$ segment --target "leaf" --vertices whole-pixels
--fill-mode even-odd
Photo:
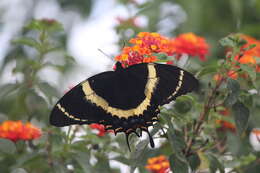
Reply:
[[[253,82],[254,81],[256,80],[256,73],[255,69],[251,66],[245,64],[241,64],[240,67],[241,69],[247,73],[248,73],[248,74]]]
[[[224,168],[223,166],[215,156],[211,154],[208,154],[207,157],[209,161],[210,166],[209,167],[211,173],[216,173],[218,169],[220,172],[221,173],[225,173]]]
[[[10,154],[14,154],[16,152],[16,148],[15,144],[11,141],[6,139],[0,139],[0,151],[4,153]]]
[[[42,48],[41,47],[40,43],[38,43],[35,39],[27,37],[23,37],[12,41],[13,44],[18,44],[27,46],[36,48],[38,51]]]
[[[240,135],[246,130],[248,123],[250,114],[249,110],[244,104],[240,102],[236,102],[232,107],[232,111],[234,116],[236,127],[238,131],[238,132]]]
[[[236,43],[233,37],[232,36],[228,36],[224,38],[223,38],[219,41],[221,45],[221,46],[226,47],[235,47],[236,45]]]
[[[25,28],[28,30],[32,30],[45,31],[54,32],[63,31],[63,26],[57,21],[53,19],[42,19],[40,20],[32,20],[31,23],[28,24]]]
[[[38,95],[34,90],[30,90],[30,91],[26,97],[25,102],[28,109],[31,113],[35,113],[37,111],[41,112],[42,111],[48,107],[48,106],[44,98]]]
[[[236,103],[238,99],[240,92],[240,86],[238,82],[237,81],[230,78],[228,78],[227,85],[227,87],[230,91],[224,102],[224,105],[228,107],[229,107]]]
[[[4,84],[6,85],[2,85],[0,88],[0,98],[4,98],[6,96],[10,93],[17,89],[19,86],[16,84]]]
[[[55,97],[59,97],[59,96],[58,92],[59,93],[57,89],[49,84],[50,83],[44,82],[39,82],[38,85],[39,89],[49,98]]]
[[[197,169],[200,165],[201,161],[197,153],[195,153],[193,154],[187,158],[187,162],[188,161],[190,166],[193,171],[197,170]]]
[[[76,154],[75,157],[75,158],[80,166],[81,166],[85,173],[86,172],[96,173],[96,171],[92,168],[94,167],[90,164],[89,160],[90,162],[90,154],[87,152],[80,152]]]
[[[174,107],[176,111],[180,114],[185,114],[189,112],[192,108],[192,103],[190,101],[184,100],[186,101],[177,99],[175,103],[174,102]]]
[[[189,173],[189,169],[188,164],[187,162],[182,160],[177,157],[177,155],[173,154],[169,157],[170,165],[170,167],[173,173]]]
[[[199,78],[205,75],[213,73],[216,73],[218,69],[218,65],[210,65],[212,66],[207,66],[203,68],[199,71],[197,72],[195,76]]]
[[[238,82],[237,81],[230,78],[228,78],[227,84],[227,88],[231,90],[232,92],[236,92],[240,90],[240,86]]]
[[[123,156],[117,156],[113,158],[110,160],[114,160],[122,163],[126,165],[130,165],[131,164],[130,160]]]

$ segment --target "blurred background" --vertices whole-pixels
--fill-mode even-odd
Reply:
[[[139,32],[157,32],[168,37],[174,37],[181,33],[192,32],[205,38],[210,45],[210,52],[205,62],[196,61],[197,69],[202,64],[212,64],[224,56],[224,51],[219,44],[220,39],[232,33],[245,33],[260,40],[260,0],[145,0],[0,0],[0,100],[0,120],[13,119],[31,120],[36,124],[44,129],[47,134],[49,129],[48,118],[50,108],[55,102],[52,97],[59,98],[65,91],[94,74],[107,70],[111,70],[115,62],[113,58],[120,53],[121,48],[127,45],[127,41]],[[56,20],[62,24],[64,28],[63,34],[55,35],[59,40],[63,51],[47,53],[46,60],[59,65],[55,70],[52,66],[47,66],[36,72],[39,79],[35,84],[35,88],[30,86],[30,78],[27,80],[26,75],[31,64],[22,64],[39,55],[27,46],[18,46],[12,41],[22,37],[35,37],[35,32],[28,32],[24,27],[33,19]],[[73,148],[65,157],[63,152],[69,147],[64,144],[64,148],[60,149],[53,155],[63,161],[73,155],[73,160],[65,161],[73,164],[77,158],[89,159],[84,147],[77,145],[82,149]],[[46,157],[36,156],[31,156],[20,158],[31,162],[34,157],[34,166],[26,166],[33,170],[37,170],[37,166],[44,162]],[[51,136],[45,135],[37,145],[49,140],[53,146],[60,147],[61,135]],[[23,91],[5,98],[7,94],[22,84],[29,85],[29,90]],[[87,136],[93,140],[105,144],[111,140],[107,138],[103,140]],[[106,150],[101,152],[97,160],[103,163],[102,158]],[[79,160],[79,164],[86,170],[91,169]],[[10,159],[3,163],[10,163],[11,169],[15,158]],[[114,165],[118,166],[119,161],[127,163],[124,159],[118,157],[118,161]],[[49,171],[46,165],[42,165],[43,172]],[[65,135],[63,131],[51,129],[55,132]],[[121,172],[127,167],[120,164]],[[84,150],[84,155],[75,155]],[[125,155],[124,151],[115,151]],[[101,163],[97,168],[103,168]],[[47,151],[50,145],[46,144]],[[140,168],[142,173],[146,170]],[[67,58],[61,58],[65,54]],[[65,169],[61,165],[60,170]],[[32,92],[34,88],[37,92]],[[125,142],[121,138],[118,140]],[[25,162],[20,161],[20,165]],[[111,151],[110,147],[107,151]]]
[[[9,52],[15,51],[15,47],[11,44],[11,40],[23,35],[23,26],[32,19],[54,19],[62,23],[65,29],[64,44],[69,54],[76,59],[77,65],[76,71],[72,74],[66,76],[66,85],[73,85],[93,74],[111,68],[113,61],[113,57],[118,54],[128,38],[132,37],[140,31],[158,32],[169,37],[173,37],[180,33],[193,32],[204,37],[211,45],[211,52],[209,58],[214,58],[221,57],[221,52],[217,41],[221,38],[231,33],[238,32],[248,34],[256,38],[260,37],[260,0],[222,0],[214,1],[202,0],[198,1],[180,0],[77,0],[73,1],[65,0],[1,0],[0,5],[0,64],[8,63],[5,74],[1,77],[1,81],[7,79],[12,79],[12,75],[7,71],[11,69],[9,66],[14,65],[10,59],[14,58]],[[46,77],[53,83],[57,82],[58,75],[53,74]],[[49,74],[46,69],[43,73]],[[25,54],[29,52],[26,49]]]

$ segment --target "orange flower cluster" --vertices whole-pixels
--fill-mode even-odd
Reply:
[[[95,123],[94,123],[90,125],[90,128],[98,130],[98,134],[97,135],[101,137],[105,135],[107,132],[112,132],[109,130],[110,131],[106,131],[104,125]]]
[[[228,130],[232,132],[236,132],[236,128],[234,124],[224,120],[216,120],[216,122],[219,126],[220,124],[220,126],[219,130],[223,131],[227,131]],[[220,114],[227,117],[228,116],[230,116],[230,111],[226,108],[225,110],[221,111],[219,111]]]
[[[192,33],[182,34],[174,39],[170,39],[159,34],[158,33],[140,32],[135,39],[134,37],[128,42],[134,45],[132,46],[123,48],[122,54],[115,57],[115,60],[120,62],[128,66],[140,63],[144,63],[155,62],[159,59],[153,54],[158,53],[164,53],[169,56],[176,55],[178,59],[183,54],[187,54],[191,56],[199,56],[201,60],[205,60],[205,56],[208,52],[209,47],[204,38],[199,37]]]
[[[0,138],[5,138],[13,141],[14,142],[18,141],[19,140],[31,140],[40,138],[42,134],[40,129],[28,122],[24,124],[23,125],[22,121],[5,121],[1,124],[0,125]]]
[[[250,64],[255,65],[257,61],[256,62],[256,57],[260,57],[260,41],[255,39],[256,38],[251,37],[247,35],[241,34],[240,37],[248,42],[244,45],[243,45],[242,49],[249,47],[251,45],[255,44],[256,46],[254,48],[247,50],[243,52],[243,56],[239,57],[240,56],[236,56],[235,59],[236,60],[240,63],[243,64]]]
[[[153,173],[168,173],[170,170],[170,165],[168,160],[167,159],[164,155],[161,155],[157,157],[149,158],[147,162],[146,169],[150,170]]]
[[[194,35],[196,34],[190,33],[185,33],[187,34],[182,34],[175,38],[171,41],[172,46],[175,50],[174,49],[174,53],[178,55],[187,54],[191,56],[199,56],[200,60],[204,61],[206,60],[205,55],[208,54],[209,45],[206,42],[204,38]]]

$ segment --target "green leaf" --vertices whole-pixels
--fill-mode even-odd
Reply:
[[[197,72],[195,76],[199,78],[205,75],[209,74],[216,73],[218,69],[218,65],[209,65],[211,66],[207,66],[203,68],[199,71]]]
[[[242,70],[246,72],[246,74],[247,72],[253,82],[254,81],[256,80],[256,73],[255,68],[254,68],[251,66],[245,64],[241,64],[240,66]]]
[[[225,47],[235,47],[236,45],[236,43],[234,39],[232,38],[234,37],[229,36],[224,38],[223,38],[219,41],[222,46]]]
[[[216,173],[218,169],[220,172],[221,173],[225,173],[224,168],[223,166],[215,156],[211,154],[208,154],[207,157],[209,161],[210,166],[209,168],[211,173]]]
[[[174,107],[177,112],[181,114],[185,114],[189,112],[190,111],[192,107],[192,103],[191,102],[187,100],[183,100],[177,99],[175,103],[174,102]]]
[[[231,90],[233,92],[238,92],[240,90],[240,86],[238,82],[237,81],[230,78],[228,78],[227,83],[227,88]]]
[[[18,84],[4,84],[6,85],[2,85],[0,88],[0,98],[4,98],[6,96],[10,93],[16,90],[19,86]]]
[[[195,153],[193,154],[187,158],[188,164],[189,162],[190,167],[193,171],[197,170],[197,169],[200,165],[201,161],[197,153]]]
[[[75,155],[75,159],[76,159],[78,163],[84,171],[85,172],[97,173],[96,172],[93,168],[94,167],[90,164],[89,160],[90,162],[90,153],[86,152],[82,153],[84,152],[80,152]]]
[[[172,154],[169,158],[170,163],[170,167],[173,173],[189,173],[189,167],[187,162],[183,160],[182,160],[174,154]]]
[[[240,135],[245,131],[248,125],[249,118],[250,114],[249,110],[244,104],[240,102],[236,102],[232,107],[232,110],[234,117],[237,130]]]
[[[31,113],[35,113],[37,111],[41,112],[43,110],[47,108],[48,106],[44,98],[38,95],[34,90],[30,90],[30,91],[26,97],[25,102],[28,109]]]
[[[236,103],[238,99],[240,92],[240,86],[238,82],[237,81],[230,78],[228,78],[227,83],[227,88],[229,89],[229,93],[224,102],[224,105],[228,107],[229,107]]]
[[[4,153],[10,154],[14,154],[16,152],[16,148],[15,144],[11,141],[6,139],[0,139],[0,151]]]
[[[27,30],[31,30],[46,31],[52,32],[63,31],[63,26],[57,21],[53,19],[42,19],[40,20],[33,20],[25,27]]]
[[[36,49],[39,51],[41,48],[40,42],[39,44],[35,39],[27,37],[23,37],[12,41],[13,44],[27,45],[26,46],[37,48]]]
[[[39,82],[38,85],[39,88],[48,98],[59,97],[59,94],[57,93],[59,93],[57,89],[49,84],[50,83],[44,82]]]

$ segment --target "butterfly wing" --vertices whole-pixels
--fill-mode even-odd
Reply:
[[[123,117],[127,118],[132,112],[127,110],[132,110],[143,101],[145,97],[144,92],[146,82],[145,77],[136,77],[135,73],[129,73],[129,70],[125,70],[120,72],[105,72],[94,76],[82,82],[73,88],[60,99],[54,107],[51,113],[50,120],[50,124],[61,127],[72,124],[88,124],[92,123],[111,124],[115,119],[117,120]],[[141,67],[133,70],[142,76],[146,76],[147,70]]]
[[[173,100],[177,97],[192,91],[198,86],[198,81],[188,72],[175,66],[159,64],[150,64],[144,63],[131,66],[125,69],[121,68],[118,69],[114,72],[111,71],[98,74],[82,82],[72,89],[60,99],[54,107],[51,113],[50,120],[51,124],[59,127],[74,124],[86,124],[97,123],[105,125],[105,129],[113,129],[115,133],[120,132],[125,132],[128,146],[129,146],[128,139],[129,134],[136,133],[137,128],[147,132],[150,138],[151,147],[155,146],[152,138],[148,131],[148,127],[152,125],[155,120],[156,122],[159,111],[158,107],[167,103]]]
[[[158,101],[160,106],[168,103],[175,99],[179,96],[186,94],[198,88],[198,80],[190,73],[176,66],[161,64],[156,64],[157,78],[158,76],[159,80],[155,93],[154,91],[154,99]]]

